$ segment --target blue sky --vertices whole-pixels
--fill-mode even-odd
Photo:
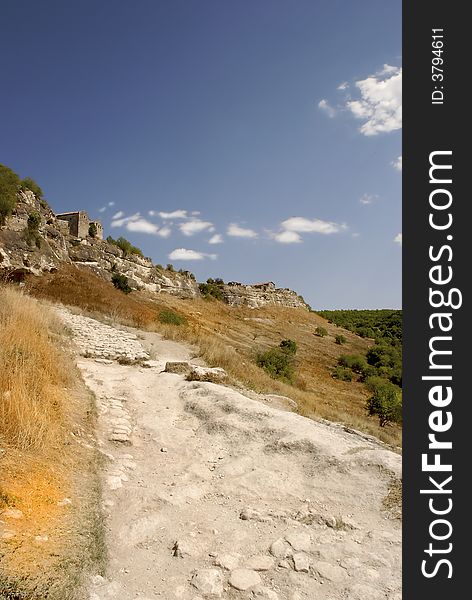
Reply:
[[[55,212],[82,209],[103,220],[106,235],[127,237],[156,262],[192,270],[200,281],[212,276],[244,282],[272,281],[300,292],[314,308],[368,308],[401,307],[401,97],[401,3],[388,0],[171,0],[139,0],[135,2],[51,0],[5,0],[2,4],[0,162],[38,181]]]

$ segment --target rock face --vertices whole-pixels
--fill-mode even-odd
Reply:
[[[308,307],[303,298],[293,291],[287,288],[277,288],[273,282],[269,282],[260,284],[248,285],[236,282],[231,282],[221,287],[224,299],[230,306],[247,306],[251,308],[257,308],[269,305],[282,306],[307,309]]]
[[[57,270],[63,263],[75,263],[85,266],[104,279],[111,281],[113,274],[117,273],[126,276],[129,287],[155,293],[167,293],[183,298],[194,298],[200,296],[199,285],[189,271],[177,272],[154,265],[151,259],[134,254],[126,254],[117,246],[102,239],[102,231],[100,223],[90,221],[84,211],[56,215],[45,201],[38,199],[30,190],[18,192],[18,202],[12,214],[0,229],[0,275],[10,280],[22,281],[28,274],[36,275]],[[248,285],[235,282],[220,285],[223,299],[229,306],[257,308],[268,305],[298,308],[308,308],[302,297],[291,290],[277,288],[273,282]],[[28,218],[34,214],[39,223],[32,231],[28,227]],[[87,235],[91,222],[97,225],[95,238]],[[84,219],[83,228],[71,221],[75,217]]]

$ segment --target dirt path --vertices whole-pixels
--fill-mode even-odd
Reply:
[[[341,427],[321,424],[250,399],[223,385],[186,381],[182,375],[162,372],[167,361],[190,360],[190,350],[183,345],[161,339],[158,335],[107,326],[61,309],[59,314],[74,331],[81,356],[77,360],[88,386],[96,393],[99,413],[98,443],[106,457],[103,476],[109,562],[108,578],[92,577],[90,600],[151,600],[201,600],[207,598],[289,600],[373,600],[401,598],[401,522],[382,509],[391,484],[400,474],[401,457],[363,437],[345,432]],[[136,358],[144,359],[145,366],[119,364]]]

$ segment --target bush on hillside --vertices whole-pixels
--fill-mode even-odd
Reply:
[[[4,225],[7,217],[10,216],[17,203],[17,197],[16,195],[20,187],[20,180],[17,174],[11,169],[0,163],[0,226]]]
[[[335,337],[335,343],[339,345],[342,345],[347,341],[346,337],[340,334],[337,334]]]
[[[22,179],[20,183],[22,189],[27,189],[34,193],[35,196],[39,199],[41,199],[44,195],[42,190],[40,186],[31,178],[29,177],[25,177],[27,178]]]
[[[125,275],[117,273],[112,274],[112,282],[115,287],[116,288],[120,290],[126,294],[129,294],[132,290]]]
[[[353,377],[352,370],[341,366],[336,366],[332,374],[332,377],[341,381],[352,381]]]
[[[88,235],[93,238],[95,238],[97,234],[97,228],[96,224],[92,222],[93,223],[90,223],[88,231]]]
[[[164,309],[159,314],[159,321],[164,324],[176,325],[178,326],[187,324],[187,320],[184,316],[180,315],[173,311],[168,309]]]
[[[317,327],[315,330],[315,335],[319,336],[320,337],[324,337],[328,335],[328,331],[325,328],[321,327]]]
[[[143,252],[138,248],[134,246],[125,238],[121,236],[116,240],[109,235],[106,239],[107,242],[114,245],[118,247],[122,250],[124,255],[136,255],[144,258]]]
[[[257,357],[257,365],[262,368],[273,378],[292,383],[295,371],[294,366],[294,359],[297,347],[293,340],[283,340],[279,346],[272,348],[261,354]]]
[[[366,381],[367,387],[371,390],[372,395],[367,402],[367,409],[370,416],[377,415],[379,419],[380,426],[383,427],[389,423],[402,423],[402,398],[401,389],[397,386],[381,377],[371,377]]]
[[[214,279],[209,278],[206,283],[199,283],[199,289],[204,298],[208,299],[210,298],[214,298],[221,301],[224,299],[223,293],[221,288],[221,284],[216,283]]]

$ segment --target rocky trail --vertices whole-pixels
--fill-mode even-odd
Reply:
[[[209,598],[287,600],[399,600],[401,596],[401,523],[388,507],[389,493],[401,476],[401,457],[368,437],[344,430],[341,426],[315,422],[248,397],[222,384],[186,380],[184,374],[164,372],[167,361],[193,361],[190,347],[162,339],[159,335],[105,324],[60,308],[57,312],[74,334],[80,368],[88,386],[96,395],[99,414],[97,438],[103,457],[103,498],[109,557],[107,578],[91,574],[89,600],[203,600]]]

